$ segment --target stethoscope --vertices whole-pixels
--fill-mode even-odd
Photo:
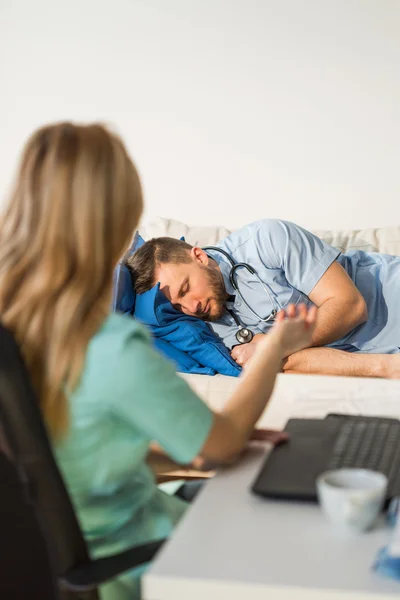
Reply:
[[[268,322],[274,319],[277,313],[281,308],[271,292],[268,285],[263,282],[253,267],[246,263],[235,263],[231,256],[224,250],[220,248],[212,246],[208,246],[203,248],[204,251],[211,250],[221,253],[229,261],[231,268],[229,275],[229,280],[232,286],[248,310],[260,321],[264,323]],[[236,272],[240,268],[245,268],[250,274],[255,276],[267,295],[273,307],[274,307],[271,312],[267,317],[263,318],[250,306],[241,293],[239,289],[238,284],[235,278]],[[240,344],[243,344],[251,342],[254,336],[253,332],[248,328],[242,325],[238,317],[233,310],[227,308],[227,310],[234,320],[238,328],[238,330],[235,337]]]

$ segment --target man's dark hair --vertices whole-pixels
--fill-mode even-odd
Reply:
[[[158,237],[145,242],[134,254],[124,261],[130,271],[135,289],[138,294],[144,293],[153,287],[156,283],[155,274],[157,267],[162,264],[171,263],[175,264],[186,263],[190,263],[192,259],[188,251],[192,249],[191,245],[183,241],[168,237]]]

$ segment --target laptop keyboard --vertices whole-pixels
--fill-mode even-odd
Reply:
[[[347,468],[365,468],[382,472],[388,477],[390,488],[400,489],[400,422],[381,421],[382,419],[364,419],[360,417],[346,417],[341,425],[328,465],[328,469]]]

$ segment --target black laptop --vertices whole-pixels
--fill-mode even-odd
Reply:
[[[275,448],[268,456],[252,487],[253,493],[272,498],[316,501],[316,478],[326,470],[341,468],[366,468],[382,472],[388,477],[388,500],[395,496],[400,496],[400,421],[396,419],[345,415],[329,415],[324,419],[292,419],[287,423],[286,430],[290,437],[289,442]]]

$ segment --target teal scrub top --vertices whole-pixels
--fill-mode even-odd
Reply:
[[[137,544],[159,539],[169,535],[185,510],[186,503],[163,492],[157,487],[152,472],[145,462],[151,441],[156,441],[176,462],[189,463],[197,456],[205,441],[212,425],[212,414],[208,408],[182,379],[176,375],[174,367],[154,350],[148,332],[130,317],[112,313],[89,343],[80,384],[69,398],[70,421],[67,435],[55,447],[56,458],[70,494],[91,555],[97,557],[117,552]],[[102,600],[125,600],[140,597],[140,571],[136,570],[102,587]]]

